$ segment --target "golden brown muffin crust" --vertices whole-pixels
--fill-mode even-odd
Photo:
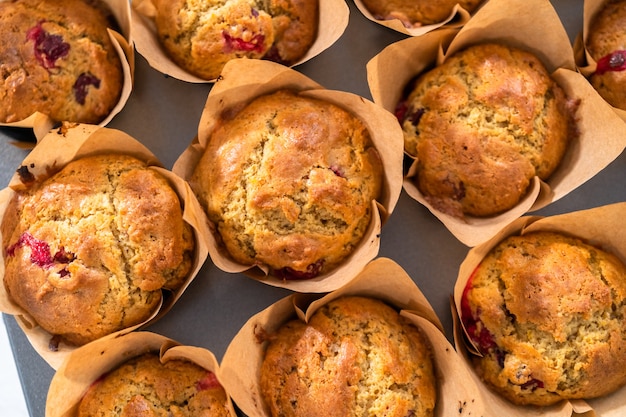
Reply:
[[[293,277],[311,277],[330,269],[350,254],[361,239],[370,222],[372,201],[378,197],[382,186],[382,165],[365,125],[356,117],[329,102],[303,97],[285,89],[256,99],[230,120],[222,120],[212,134],[206,149],[189,182],[217,228],[227,250],[236,261],[250,265],[261,264],[270,266],[276,273],[285,272]]]
[[[107,30],[109,19],[100,9],[90,5],[96,1],[69,0],[61,2],[45,0],[0,1],[0,14],[2,18],[0,29],[0,122],[9,123],[23,120],[36,111],[42,112],[56,121],[67,121],[97,124],[107,117],[119,100],[123,84],[123,76],[120,58],[109,37]]]
[[[261,368],[260,389],[272,416],[356,416],[379,415],[404,417],[410,415],[415,417],[432,416],[436,399],[436,385],[429,344],[419,330],[399,316],[395,310],[380,301],[362,297],[345,297],[330,302],[315,313],[307,324],[299,320],[289,321],[271,336]]]
[[[380,20],[399,19],[407,27],[416,27],[439,23],[448,18],[451,14],[454,6],[458,4],[470,13],[474,11],[482,2],[482,0],[445,0],[441,1],[421,0],[362,0],[365,6],[375,18]]]
[[[398,115],[404,131],[405,151],[418,159],[416,183],[426,199],[437,209],[454,216],[488,216],[500,213],[514,207],[525,194],[532,178],[537,176],[546,181],[559,164],[570,140],[575,135],[574,112],[577,104],[569,100],[538,59],[530,53],[503,45],[490,43],[474,45],[451,56],[441,65],[421,75],[410,89],[407,99],[399,104]]]
[[[230,416],[227,406],[227,397],[223,388],[212,373],[191,362],[184,360],[170,360],[162,364],[157,354],[147,353],[129,360],[104,376],[91,386],[79,404],[77,417],[106,417],[114,416],[125,417],[191,417],[196,416],[213,417]]]
[[[8,207],[2,222],[2,230],[5,265],[4,284],[12,300],[31,314],[40,326],[54,335],[59,335],[72,344],[82,344],[147,319],[160,304],[162,289],[175,290],[182,285],[191,268],[194,244],[192,228],[183,220],[180,200],[165,178],[137,159],[120,155],[102,155],[80,159],[70,163],[54,176],[21,192],[17,192]]]
[[[479,374],[493,388],[514,403],[522,404],[549,405],[565,399],[592,398],[607,394],[626,383],[626,326],[623,321],[626,310],[626,267],[617,257],[573,237],[549,232],[538,232],[505,239],[483,260],[468,283],[462,299],[462,315],[465,327],[477,347],[486,356],[473,359]]]

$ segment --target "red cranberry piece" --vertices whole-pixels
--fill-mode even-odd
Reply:
[[[28,41],[34,41],[34,52],[38,61],[44,68],[49,69],[55,68],[57,60],[64,57],[69,53],[70,47],[69,43],[63,42],[63,36],[51,34],[44,30],[42,26],[44,21],[40,21],[37,25],[29,30],[26,36]]]
[[[15,244],[9,246],[6,250],[7,256],[15,256],[15,252],[19,247],[28,246],[31,251],[30,259],[33,264],[43,268],[50,268],[56,263],[68,264],[75,259],[74,254],[67,252],[62,246],[53,256],[51,253],[49,244],[44,241],[35,238],[29,233],[23,233]],[[67,276],[70,272],[65,268],[59,272],[61,276]]]
[[[284,65],[288,65],[291,63],[284,59],[283,59],[279,52],[277,47],[276,46],[272,46],[265,54],[263,57],[264,60],[266,60],[278,63]]]
[[[544,384],[543,381],[536,379],[533,378],[521,385],[521,389],[534,391],[539,388],[544,388]]]
[[[337,176],[342,178],[346,178],[345,177],[340,167],[334,165],[328,168]]]
[[[277,278],[285,280],[298,280],[309,279],[314,278],[319,275],[323,265],[323,260],[320,260],[312,264],[308,265],[306,271],[298,271],[293,269],[289,267],[282,268],[277,270],[274,270],[274,274]]]
[[[258,34],[254,36],[251,41],[245,41],[240,38],[236,38],[230,35],[227,31],[223,31],[222,34],[225,44],[224,50],[227,52],[235,51],[239,51],[252,52],[254,51],[262,53],[264,48],[263,41],[264,43],[265,37],[263,34]]]
[[[597,63],[596,74],[601,75],[607,72],[612,71],[621,71],[626,70],[626,50],[619,50],[611,53],[599,59]]]
[[[84,105],[89,85],[96,88],[100,88],[100,79],[89,73],[82,73],[77,79],[73,86],[73,91],[76,101],[82,105]]]
[[[221,387],[221,385],[217,379],[214,373],[210,372],[208,372],[204,378],[200,380],[196,383],[196,388],[199,392],[200,391]]]
[[[394,113],[397,119],[402,123],[405,119],[406,115],[408,111],[408,104],[406,101],[402,101],[400,102],[399,102],[394,111]]]

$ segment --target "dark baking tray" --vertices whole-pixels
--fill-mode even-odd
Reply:
[[[158,322],[146,328],[186,344],[204,347],[211,350],[220,360],[229,342],[249,317],[291,292],[263,284],[240,274],[227,274],[219,270],[208,260],[197,277],[170,312]],[[452,340],[452,323],[449,303],[458,269],[468,250],[424,207],[402,192],[398,205],[382,231],[380,256],[391,258],[405,269],[430,301],[445,327],[447,339]],[[195,135],[202,110],[211,85],[186,83],[163,75],[150,68],[142,57],[138,55],[134,90],[125,108],[108,126],[128,133],[145,144],[170,168]],[[369,21],[360,13],[351,0],[347,0],[351,12],[349,26],[336,44],[297,69],[327,88],[352,92],[371,99],[367,85],[365,64],[385,46],[406,37],[398,33]],[[626,156],[623,154],[599,174],[568,195],[544,209],[532,214],[551,215],[626,201]],[[13,318],[5,315],[5,320],[29,412],[32,417],[44,417],[47,392],[54,371],[34,351]],[[0,185],[5,186],[27,152],[10,143],[32,140],[28,131],[2,128],[0,132]],[[583,0],[551,0],[572,40],[582,28]]]

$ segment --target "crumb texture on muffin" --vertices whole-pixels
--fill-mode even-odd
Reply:
[[[589,53],[597,63],[597,69],[590,79],[591,83],[601,96],[610,104],[615,107],[626,110],[626,34],[623,29],[626,24],[626,0],[609,0],[592,19],[587,37],[586,46]]]
[[[304,97],[287,90],[281,90],[255,99],[230,119],[222,119],[211,135],[207,147],[189,182],[214,224],[229,254],[238,262],[248,265],[268,265],[276,276],[287,278],[311,278],[327,271],[347,257],[361,241],[372,216],[372,201],[378,198],[382,185],[382,163],[363,122],[347,111],[326,101]]]
[[[317,0],[212,0],[208,1],[188,0],[155,0],[157,13],[155,20],[158,37],[165,50],[176,64],[197,76],[209,80],[217,77],[227,61],[237,58],[267,59],[287,65],[294,64],[305,55],[317,37],[319,5]]]
[[[19,0],[0,2],[0,13],[2,20],[0,27],[0,123],[11,123],[25,119],[37,111],[47,115],[54,120],[97,124],[107,117],[119,101],[124,81],[120,58],[111,41],[107,30],[111,22],[111,15],[106,13],[104,7],[96,7],[95,1],[71,0],[61,2],[49,0]]]
[[[397,115],[403,127],[406,153],[417,159],[417,174],[415,180],[419,189],[436,209],[457,217],[466,215],[482,217],[498,214],[515,206],[525,194],[532,178],[536,176],[546,181],[558,166],[572,137],[576,134],[574,118],[577,102],[567,98],[564,92],[552,78],[538,58],[529,52],[499,44],[488,43],[474,45],[451,56],[442,64],[422,74],[408,89],[407,98],[398,104]]]
[[[408,28],[434,24],[442,22],[450,16],[455,5],[458,4],[464,9],[471,13],[481,4],[483,0],[447,0],[434,2],[427,0],[363,0],[364,5],[376,19],[381,20],[399,19],[404,26]]]
[[[149,317],[159,305],[163,289],[176,290],[183,284],[191,269],[194,246],[193,230],[183,219],[180,199],[165,178],[142,162],[129,156],[109,154],[82,158],[70,163],[53,176],[16,193],[10,202],[2,222],[2,232],[5,267],[4,283],[10,298],[27,311],[41,327],[73,344],[82,344],[143,321]]]
[[[77,417],[180,417],[195,416],[214,417],[231,416],[227,404],[227,397],[225,391],[213,373],[187,360],[177,359],[162,363],[156,353],[146,353],[129,360],[105,375],[91,386],[79,404]]]
[[[436,400],[436,385],[429,343],[419,330],[403,318],[392,308],[380,301],[363,297],[345,297],[330,302],[315,313],[307,324],[298,320],[288,321],[270,336],[260,373],[260,389],[271,416],[378,416],[417,417],[432,416]]]
[[[511,236],[500,243],[486,256],[467,283],[461,303],[463,324],[470,338],[484,356],[472,358],[478,373],[487,384],[515,404],[549,405],[565,399],[588,399],[608,394],[626,383],[626,267],[617,257],[574,237],[550,232],[536,232],[520,236]]]

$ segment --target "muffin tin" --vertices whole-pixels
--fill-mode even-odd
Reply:
[[[207,260],[196,278],[173,308],[159,321],[145,329],[176,340],[184,344],[204,347],[212,351],[220,361],[232,339],[251,316],[292,292],[286,289],[270,286],[238,273],[224,273]],[[444,328],[448,340],[453,341],[453,328],[450,301],[459,268],[469,248],[455,238],[446,227],[423,206],[402,191],[396,208],[382,229],[379,257],[389,257],[405,269],[432,305]],[[196,135],[199,122],[211,85],[187,83],[154,71],[141,55],[137,55],[133,91],[125,107],[107,126],[122,130],[143,143],[169,168]],[[346,0],[351,12],[349,24],[341,38],[330,48],[295,68],[326,88],[346,91],[370,98],[366,73],[366,63],[389,44],[407,38],[402,34],[372,22],[362,15],[352,0]],[[626,201],[626,188],[623,183],[626,172],[626,157],[623,153],[601,172],[561,199],[533,214],[551,215]],[[46,396],[54,371],[32,348],[12,316],[4,316],[31,416],[44,416]],[[1,128],[0,133],[0,178],[5,186],[27,153],[28,140],[34,140],[30,131],[14,128]],[[551,0],[572,42],[582,27],[583,15],[583,0]]]

